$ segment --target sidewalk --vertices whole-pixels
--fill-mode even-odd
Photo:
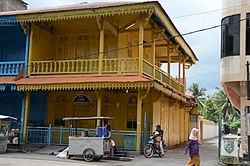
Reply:
[[[184,150],[182,148],[178,148],[180,149],[168,150],[162,158],[160,158],[156,156],[150,159],[145,158],[144,156],[140,156],[136,158],[135,159],[135,160],[129,163],[125,163],[121,165],[134,165],[152,166],[153,162],[155,166],[166,166],[164,165],[173,166],[184,166],[188,160],[189,158],[188,153],[185,157],[184,152]],[[215,166],[220,165],[216,162],[218,162],[217,157],[217,138],[211,140],[203,142],[204,143],[200,146],[201,166]]]
[[[118,166],[153,166],[151,165],[158,166],[185,166],[189,156],[185,156],[182,148],[178,148],[180,149],[168,150],[162,158],[158,157],[157,155],[151,158],[145,158],[142,154],[138,157],[134,158],[134,160],[128,162],[122,161],[106,160],[102,160],[98,162],[86,162],[79,158],[72,159],[60,158],[55,158],[55,156],[51,155],[40,154],[34,153],[8,153],[0,155],[0,166],[10,166],[8,165],[15,166],[33,166],[34,164],[37,166],[44,166],[65,165],[69,166],[84,165],[104,165],[111,166],[109,165]],[[213,140],[206,141],[200,146],[201,166],[218,166],[217,159],[217,139],[211,139]]]

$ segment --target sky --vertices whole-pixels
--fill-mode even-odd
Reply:
[[[199,60],[197,63],[187,70],[187,88],[193,83],[199,83],[201,87],[207,88],[207,94],[212,95],[215,91],[215,87],[221,87],[220,80],[220,28],[216,28],[214,29],[189,35],[184,37],[187,42],[193,50]],[[220,25],[221,13],[222,12],[217,9],[221,9],[220,1],[216,0],[187,0],[189,1],[181,0],[159,0],[159,1],[181,34],[218,25]],[[41,1],[33,0],[24,0],[29,4],[28,9],[40,8],[45,7],[64,5],[69,4],[73,4],[83,2],[94,2],[98,0],[40,0]],[[174,64],[173,66],[173,71],[177,71]],[[111,0],[100,0],[98,1],[113,1]],[[205,14],[196,14],[198,13],[202,13],[209,12]],[[177,75],[177,73],[172,73],[173,76]],[[193,16],[186,16],[191,15]],[[186,17],[179,17],[184,16]]]

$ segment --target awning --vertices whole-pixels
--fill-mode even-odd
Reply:
[[[16,78],[13,76],[0,76],[0,91],[4,91],[6,88],[6,87],[10,86],[11,90],[11,91],[15,91],[16,89],[16,85],[14,79]]]
[[[153,80],[149,78],[144,76],[134,75],[123,75],[125,74],[117,75],[111,75],[105,75],[59,75],[52,76],[54,75],[46,76],[32,76],[27,78],[23,78],[17,81],[16,80],[17,88],[20,91],[35,91],[40,90],[44,91],[49,90],[74,90],[97,89],[145,89],[153,87]]]

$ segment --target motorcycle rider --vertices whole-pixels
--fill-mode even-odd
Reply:
[[[162,130],[160,125],[158,124],[157,126],[156,124],[156,128],[154,132],[153,133],[154,142],[156,146],[156,147],[159,151],[162,147],[163,135],[163,130]]]

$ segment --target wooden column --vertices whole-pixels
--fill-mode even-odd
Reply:
[[[102,74],[103,66],[103,60],[104,52],[103,54],[104,50],[104,34],[105,36],[104,27],[103,19],[102,17],[99,21],[98,19],[98,23],[100,31],[100,35],[99,48],[99,63],[98,74]]]
[[[181,79],[181,61],[179,61],[178,66],[178,80],[180,83]]]
[[[183,79],[184,91],[186,91],[186,79],[185,81],[186,77],[185,64],[185,58],[183,61]]]
[[[101,91],[97,91],[96,93],[98,101],[97,99],[97,116],[101,116],[101,111],[102,97],[102,92]],[[101,125],[101,124],[100,120],[97,120],[96,128],[97,127]]]
[[[155,57],[156,59],[155,55],[156,55],[155,49],[156,51],[155,46],[155,38],[156,40],[155,35],[155,31],[154,30],[151,32],[152,34],[151,40],[153,41],[151,45],[152,51],[152,57],[153,71],[153,76],[151,77],[155,78]]]
[[[30,30],[31,26],[29,25],[28,25],[27,33],[26,36],[27,34],[26,39],[25,56],[25,65],[24,72],[24,76],[27,76],[28,74],[28,70],[29,66],[28,68],[29,60],[29,55],[30,41],[30,36],[31,28]]]
[[[178,82],[179,80],[178,86],[180,92],[181,90],[181,83],[180,85],[181,79],[181,62],[179,59],[178,68]],[[180,58],[180,57],[179,56],[179,58]]]
[[[136,142],[136,152],[139,153],[140,151],[141,134],[141,126],[142,116],[141,118],[142,114],[141,116],[142,110],[142,99],[141,90],[138,90],[137,103],[137,127]]]
[[[33,44],[34,40],[33,42],[34,36],[34,30],[32,24],[31,24],[29,28],[30,28],[30,32],[29,35],[30,33],[29,45],[28,60],[28,67],[27,76],[30,76],[31,72],[31,68],[34,66],[31,66],[31,62],[33,51]]]
[[[142,90],[138,90],[137,103],[137,126],[136,141],[136,151],[139,155],[140,150],[141,136],[142,126],[141,128],[142,120],[142,102],[145,97],[146,99],[146,97],[150,90],[150,89],[149,87],[145,93],[144,94]]]
[[[30,91],[27,91],[25,94],[25,109],[24,116],[23,125],[24,123],[23,130],[22,139],[23,143],[26,143],[27,131],[28,122],[29,118],[30,106]]]
[[[138,50],[139,58],[139,73],[142,74],[143,70],[143,48],[144,32],[144,21],[142,18],[139,23],[139,46]]]
[[[168,67],[169,81],[169,85],[171,85],[171,76],[170,78],[171,74],[171,59],[170,52],[170,48],[168,45],[167,49],[168,63]]]

